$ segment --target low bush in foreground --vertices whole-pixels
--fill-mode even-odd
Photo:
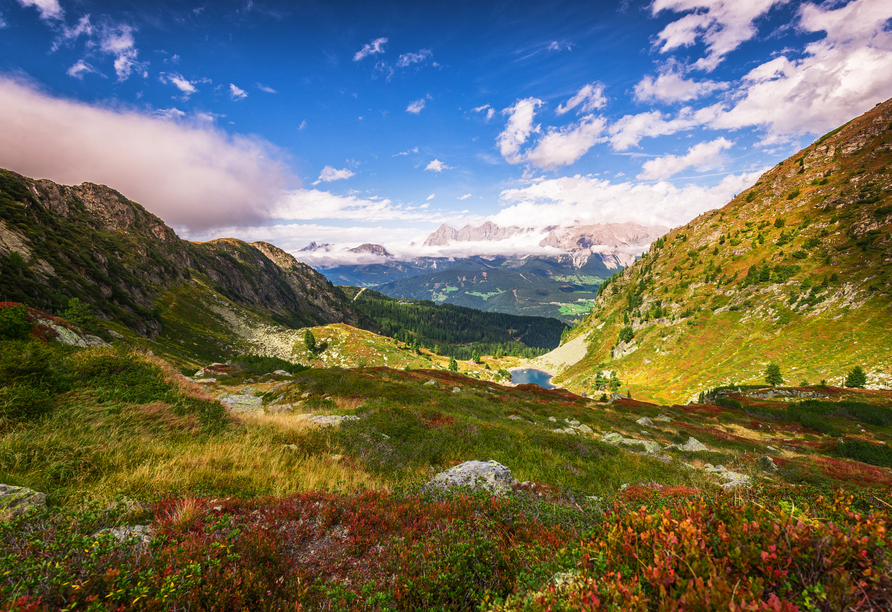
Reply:
[[[693,488],[669,487],[651,491],[639,486],[635,491],[580,508],[540,501],[521,488],[507,499],[369,492],[348,496],[312,493],[282,499],[226,500],[170,499],[129,517],[130,522],[152,516],[152,542],[119,541],[106,529],[124,518],[120,513],[89,510],[53,516],[44,510],[0,525],[0,605],[9,610],[335,610],[731,610],[735,611],[878,610],[892,606],[890,518],[886,508],[870,508],[877,490],[859,496],[837,493],[833,499],[817,496],[805,506],[797,489],[766,494],[770,496],[746,501],[728,493],[711,500]]]

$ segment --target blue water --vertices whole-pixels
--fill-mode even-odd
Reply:
[[[530,383],[535,384],[547,389],[553,389],[556,387],[549,382],[552,376],[551,374],[540,370],[529,368],[517,369],[511,371],[512,376],[511,381],[515,384],[526,384]]]

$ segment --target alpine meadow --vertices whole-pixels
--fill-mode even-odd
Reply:
[[[0,3],[0,426],[0,611],[396,611],[871,612],[892,610],[892,7],[886,0],[633,0],[488,3],[293,3],[275,0],[142,4],[124,0],[11,0]]]

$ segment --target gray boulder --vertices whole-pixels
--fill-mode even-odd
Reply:
[[[639,448],[648,454],[659,454],[661,450],[660,445],[656,442],[648,440],[642,440],[631,438],[625,438],[620,434],[615,432],[611,432],[606,434],[602,437],[602,441],[608,444],[616,445],[620,445]]]
[[[655,419],[656,421],[665,422],[671,422],[671,418],[663,414],[659,414]]]
[[[239,394],[233,394],[225,393],[219,397],[219,402],[233,412],[259,412],[262,408],[262,398],[251,395]]]
[[[360,417],[353,415],[321,415],[303,414],[296,417],[301,420],[306,420],[314,424],[322,426],[337,426],[346,421],[358,421]]]
[[[22,514],[32,507],[45,505],[46,497],[44,493],[39,492],[23,487],[13,486],[0,484],[0,513],[5,514],[11,517],[17,516]]]
[[[473,490],[484,490],[499,495],[504,495],[510,491],[515,481],[509,468],[495,461],[491,460],[486,462],[473,460],[465,462],[438,474],[425,486],[429,488],[436,488],[446,490],[458,487],[468,487]]]
[[[694,438],[690,436],[687,441],[684,445],[678,446],[681,450],[689,452],[701,452],[710,450],[706,446]]]
[[[652,427],[655,424],[649,418],[645,416],[646,417],[642,417],[636,421],[636,423],[642,426]]]
[[[779,470],[773,459],[769,456],[763,456],[758,459],[758,464],[761,469],[766,472],[775,473]]]

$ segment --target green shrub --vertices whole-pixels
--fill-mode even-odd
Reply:
[[[885,445],[877,445],[867,442],[859,440],[847,440],[843,443],[838,443],[837,450],[839,456],[848,458],[865,463],[881,467],[892,467],[892,447]]]
[[[293,374],[307,370],[309,366],[293,363],[277,357],[273,357],[254,355],[241,355],[230,359],[232,363],[239,365],[242,370],[254,375],[261,375],[280,370]]]
[[[627,327],[622,328],[619,334],[619,342],[628,342],[632,340],[634,336],[633,329],[629,326],[625,326]]]
[[[27,321],[27,311],[24,305],[18,304],[0,304],[0,340],[24,339],[28,336],[33,325]]]
[[[790,192],[786,197],[787,200],[792,200],[798,197],[800,193],[800,192],[799,188],[796,188]]]

